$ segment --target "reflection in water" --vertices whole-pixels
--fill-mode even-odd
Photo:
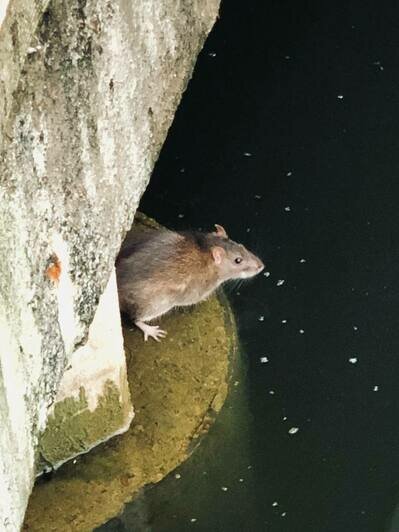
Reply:
[[[122,531],[137,532],[154,532],[186,530],[189,525],[195,523],[196,530],[214,530],[218,523],[223,522],[223,530],[253,529],[257,520],[253,497],[249,496],[249,492],[254,490],[255,482],[250,457],[249,432],[251,419],[248,410],[248,398],[247,377],[243,362],[244,356],[237,354],[232,374],[229,394],[225,404],[209,433],[203,437],[199,446],[187,461],[157,485],[147,488],[131,503],[126,506],[122,515],[99,528],[98,532]]]
[[[141,491],[136,497],[134,503],[126,506],[122,515],[109,521],[109,522],[96,530],[104,532],[110,531],[127,532],[151,532],[152,529],[149,523],[148,506],[145,491]]]
[[[399,505],[397,505],[393,513],[390,523],[387,528],[385,532],[398,532],[399,530]]]

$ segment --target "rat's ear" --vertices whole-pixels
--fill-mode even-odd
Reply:
[[[214,232],[215,236],[221,237],[228,238],[228,236],[225,230],[222,225],[215,224],[216,231]]]
[[[211,251],[214,261],[216,265],[220,265],[225,255],[225,250],[221,247],[217,246],[213,246],[215,247],[212,247]]]

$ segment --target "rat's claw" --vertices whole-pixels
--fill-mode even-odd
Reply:
[[[159,328],[159,326],[148,326],[152,329],[147,331],[147,334],[145,334],[145,340],[146,342],[149,336],[158,342],[160,342],[162,337],[163,339],[167,334],[167,332]]]
[[[150,337],[159,342],[160,342],[162,337],[163,339],[167,334],[167,332],[159,328],[159,326],[154,326],[147,324],[143,322],[136,322],[136,325],[143,331],[144,335],[144,340],[147,341]]]

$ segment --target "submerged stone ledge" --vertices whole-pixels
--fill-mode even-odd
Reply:
[[[124,328],[125,349],[127,357],[128,377],[132,401],[135,406],[135,418],[127,432],[61,467],[50,480],[40,479],[33,490],[26,516],[24,530],[32,532],[88,532],[119,513],[127,502],[145,485],[159,481],[189,456],[223,404],[228,390],[230,358],[235,354],[236,340],[235,328],[230,309],[223,297],[219,295],[193,308],[174,312],[162,318],[162,324],[168,331],[168,337],[160,344],[150,341],[144,343],[141,331]]]

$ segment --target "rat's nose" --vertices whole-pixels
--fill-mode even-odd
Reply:
[[[257,261],[258,273],[260,273],[264,268],[265,267],[263,262],[259,259]]]

